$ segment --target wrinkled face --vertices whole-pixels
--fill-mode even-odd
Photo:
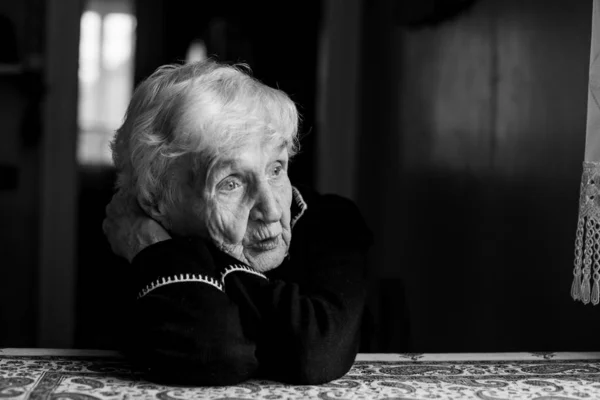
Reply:
[[[184,203],[170,216],[172,231],[178,231],[184,235],[198,235],[210,238],[219,248],[260,271],[267,271],[280,265],[288,251],[291,239],[290,217],[292,196],[292,188],[287,174],[288,164],[288,152],[285,143],[281,141],[264,141],[257,137],[232,151],[221,155],[208,167],[206,176],[197,179],[184,196]]]

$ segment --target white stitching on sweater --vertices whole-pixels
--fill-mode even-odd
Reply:
[[[226,268],[221,274],[221,281],[224,286],[225,282],[225,278],[229,273],[237,271],[241,271],[245,272],[250,273],[268,280],[268,278],[263,274],[242,264],[233,264]]]
[[[300,212],[292,219],[290,224],[292,228],[299,219],[304,213],[308,207],[306,203],[300,193],[298,189],[294,187],[292,187],[293,197],[297,204],[300,208]]]
[[[188,274],[181,274],[173,276],[165,277],[160,278],[152,282],[143,289],[138,293],[137,298],[139,300],[153,290],[163,286],[176,283],[189,282],[200,282],[208,284],[216,288],[221,291],[223,291],[222,284],[213,278],[198,274]]]

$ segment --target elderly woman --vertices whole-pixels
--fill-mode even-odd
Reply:
[[[298,114],[294,104],[284,92],[269,87],[250,76],[243,67],[207,62],[161,67],[136,89],[123,124],[113,141],[113,154],[118,173],[118,190],[108,208],[103,228],[114,252],[130,260],[136,279],[130,326],[126,327],[128,355],[148,372],[150,379],[177,384],[210,385],[234,384],[255,376],[295,384],[319,384],[343,376],[352,365],[357,352],[365,295],[364,267],[371,236],[354,204],[334,195],[320,195],[308,189],[292,186],[287,174],[291,159],[298,149]]]

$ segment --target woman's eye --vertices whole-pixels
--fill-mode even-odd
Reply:
[[[229,179],[225,181],[220,185],[220,189],[226,191],[232,191],[236,189],[241,186],[240,182],[234,179]]]
[[[284,170],[282,165],[276,165],[272,170],[271,174],[272,174],[273,177],[278,177],[282,174]]]

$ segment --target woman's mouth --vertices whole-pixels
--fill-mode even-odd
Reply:
[[[273,237],[269,237],[269,238],[252,243],[249,247],[254,250],[261,251],[267,251],[272,250],[278,247],[281,234],[280,234]]]

